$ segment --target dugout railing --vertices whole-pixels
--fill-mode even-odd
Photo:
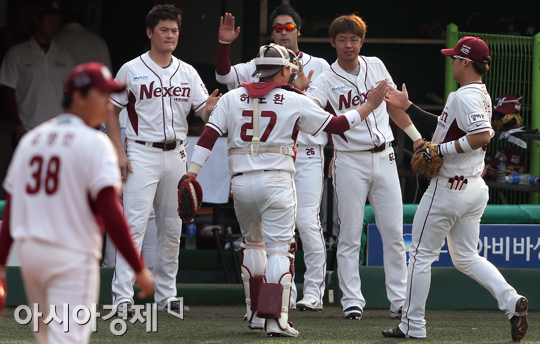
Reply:
[[[540,33],[533,36],[517,36],[464,32],[459,32],[456,24],[449,24],[447,28],[447,48],[454,48],[461,37],[474,36],[483,39],[490,48],[492,59],[489,72],[482,78],[492,99],[493,100],[504,94],[510,94],[521,95],[523,107],[520,113],[523,119],[523,125],[531,129],[540,128]],[[488,145],[488,153],[493,156],[501,147],[508,146],[514,147],[520,150],[525,158],[525,168],[527,172],[536,175],[540,175],[540,149],[537,135],[533,140],[528,140],[528,149],[523,149],[505,140],[499,140],[499,132]],[[490,204],[523,204],[528,203],[539,204],[539,193],[522,191],[518,185],[513,189],[502,189],[497,187],[497,183],[490,183]],[[448,56],[446,60],[445,77],[445,100],[450,92],[457,90],[458,84],[453,78],[451,60]]]

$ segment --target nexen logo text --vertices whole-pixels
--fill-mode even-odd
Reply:
[[[148,76],[144,75],[142,76],[140,76],[134,77],[134,80],[148,79]]]
[[[340,90],[345,88],[345,86],[343,85],[335,87],[334,87],[330,90],[333,91]]]
[[[176,86],[166,87],[156,87],[154,90],[154,85],[155,81],[150,83],[150,87],[148,90],[147,85],[143,84],[141,85],[140,94],[140,100],[145,98],[150,99],[153,97],[174,97],[172,96],[181,97],[190,97],[190,87],[180,87]]]

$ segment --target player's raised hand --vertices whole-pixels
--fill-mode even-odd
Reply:
[[[219,93],[219,89],[215,89],[212,93],[208,98],[206,102],[206,109],[209,113],[213,110],[216,105],[218,101],[222,96],[222,95],[223,94]]]
[[[231,42],[235,40],[238,36],[240,32],[240,27],[235,27],[235,18],[229,13],[225,13],[225,16],[220,18],[219,39],[224,42]]]
[[[311,81],[312,76],[314,72],[314,70],[310,70],[310,71],[307,76],[305,74],[303,68],[303,64],[299,63],[299,70],[293,84],[294,87],[302,91],[304,91],[309,85]]]
[[[395,107],[400,109],[405,110],[411,105],[411,103],[408,98],[408,93],[404,82],[402,86],[402,92],[393,87],[388,87],[388,91],[386,95],[384,100],[389,104]]]
[[[372,86],[371,90],[368,92],[367,99],[367,103],[376,108],[382,103],[388,90],[388,82],[385,78],[385,80],[381,81],[377,87],[376,88]]]
[[[148,268],[145,267],[145,268],[136,274],[136,280],[137,286],[138,284],[141,289],[142,290],[138,293],[138,297],[142,298],[146,298],[150,296],[154,293],[154,279],[151,273]]]

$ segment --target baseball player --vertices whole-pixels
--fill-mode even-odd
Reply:
[[[366,103],[336,118],[320,108],[291,85],[298,67],[296,57],[292,51],[278,45],[262,46],[255,61],[256,67],[254,74],[260,78],[260,82],[242,84],[239,88],[229,91],[218,103],[212,113],[211,119],[194,149],[188,177],[195,177],[210,155],[214,144],[218,137],[227,133],[229,150],[229,172],[232,176],[231,189],[235,204],[235,210],[244,239],[242,246],[242,274],[246,299],[247,317],[251,329],[263,328],[263,318],[267,318],[264,327],[268,335],[295,337],[299,334],[288,321],[295,253],[294,227],[296,215],[293,150],[298,129],[315,136],[324,131],[331,133],[341,133],[357,125],[380,104],[379,100],[386,92],[387,82],[383,81],[376,89],[372,89]]]
[[[114,81],[108,69],[100,63],[89,63],[76,67],[69,75],[65,86],[64,113],[44,123],[25,135],[17,149],[4,183],[8,196],[0,233],[0,279],[5,279],[5,266],[12,240],[20,241],[21,268],[29,304],[37,304],[45,320],[52,311],[63,321],[69,321],[69,331],[64,332],[63,325],[53,322],[47,325],[41,325],[35,336],[39,343],[88,343],[91,331],[91,324],[79,325],[69,317],[76,306],[85,306],[89,308],[98,301],[99,285],[99,260],[101,256],[102,236],[101,223],[135,272],[137,281],[142,289],[141,297],[151,296],[153,289],[153,278],[136,251],[129,234],[128,225],[123,215],[117,196],[122,186],[117,164],[117,157],[108,137],[93,128],[101,124],[112,107],[109,100],[110,93],[123,91],[126,85]],[[64,304],[69,304],[69,314],[64,314]]]
[[[405,249],[402,233],[402,208],[401,193],[393,148],[390,146],[394,138],[389,121],[389,117],[409,135],[415,144],[421,143],[421,136],[405,112],[383,102],[361,125],[341,135],[332,134],[334,153],[334,162],[332,170],[340,227],[339,241],[337,249],[338,271],[339,282],[343,295],[341,301],[346,319],[360,319],[366,302],[361,292],[361,284],[358,267],[364,209],[367,196],[374,211],[377,225],[383,241],[384,261],[387,295],[391,305],[391,316],[398,319],[405,296],[406,274],[406,260]],[[337,60],[312,83],[306,92],[320,107],[330,109],[336,115],[342,114],[363,103],[370,89],[382,80],[388,79],[389,84],[394,84],[384,64],[376,57],[358,56],[364,41],[366,26],[362,19],[355,15],[345,15],[335,19],[329,28],[330,42],[336,50]]]
[[[434,134],[432,142],[438,144],[437,151],[444,161],[440,170],[432,179],[419,205],[413,221],[412,241],[409,258],[406,296],[401,324],[393,329],[383,331],[384,337],[426,338],[425,308],[430,286],[431,265],[437,258],[445,238],[455,267],[482,285],[497,299],[499,307],[510,318],[512,339],[516,341],[521,340],[527,331],[528,323],[527,315],[528,301],[507,283],[496,267],[478,254],[477,245],[479,238],[480,220],[488,201],[488,188],[481,177],[484,165],[485,147],[495,135],[490,123],[492,115],[492,102],[481,77],[489,70],[490,51],[485,42],[478,38],[469,36],[461,39],[453,49],[442,49],[441,54],[451,57],[453,77],[461,86],[457,91],[450,94],[442,114],[437,116],[424,112],[409,101],[405,85],[402,92],[392,89],[386,102],[404,110],[416,121],[428,122]]]
[[[187,116],[192,109],[206,121],[217,100],[217,90],[209,97],[204,84],[194,68],[171,55],[177,46],[181,20],[181,10],[173,5],[156,5],[148,14],[146,20],[146,32],[150,42],[150,51],[124,64],[115,79],[127,83],[127,90],[111,96],[116,116],[111,116],[107,124],[107,131],[117,150],[124,184],[123,202],[126,215],[130,222],[132,235],[136,248],[140,252],[151,209],[155,209],[158,234],[154,272],[156,283],[155,299],[159,310],[169,309],[179,311],[180,303],[176,298],[176,276],[178,268],[178,256],[182,225],[177,213],[177,183],[186,170],[186,156],[184,146],[188,129]],[[133,314],[130,309],[133,302],[133,272],[122,257],[118,256],[112,285],[113,303]],[[126,151],[121,143],[118,115],[123,107],[128,109],[128,123],[126,131]]]
[[[298,203],[296,223],[302,241],[306,271],[304,275],[303,299],[296,304],[296,288],[293,289],[291,308],[319,311],[323,309],[324,283],[326,268],[326,248],[319,217],[319,212],[323,189],[323,177],[324,159],[323,150],[328,141],[327,135],[313,136],[300,131],[297,142],[297,152],[295,165],[296,171],[295,180]],[[301,19],[298,13],[290,6],[286,4],[281,4],[270,14],[269,21],[272,32],[271,36],[275,43],[293,51],[302,61],[304,70],[311,71],[311,81],[330,66],[324,59],[312,56],[304,52],[299,51],[297,39],[300,35]],[[258,78],[252,76],[256,68],[254,61],[231,66],[229,59],[229,46],[238,36],[241,28],[235,28],[234,18],[231,14],[227,13],[221,18],[219,36],[219,45],[216,63],[216,78],[218,82],[228,85],[229,89],[233,89],[245,82],[257,82]]]

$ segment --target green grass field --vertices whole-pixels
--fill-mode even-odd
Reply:
[[[147,333],[145,325],[139,322],[132,324],[128,322],[128,330],[124,336],[115,336],[109,330],[109,326],[114,317],[107,321],[97,319],[98,331],[92,334],[90,343],[143,343],[147,344],[162,343],[288,343],[413,343],[419,340],[382,338],[381,330],[397,326],[400,322],[389,318],[389,310],[367,310],[360,321],[344,320],[340,307],[327,307],[321,313],[291,311],[291,319],[300,333],[299,338],[268,338],[263,331],[250,331],[242,320],[244,308],[240,306],[196,306],[181,320],[165,313],[158,313],[158,332]],[[428,338],[420,343],[511,343],[510,325],[503,312],[491,311],[427,311]],[[0,319],[0,343],[19,344],[34,342],[31,324],[27,325],[20,325],[13,319],[14,308],[7,308]],[[540,321],[540,312],[529,312],[530,328],[522,343],[540,343],[540,331],[535,325]]]

